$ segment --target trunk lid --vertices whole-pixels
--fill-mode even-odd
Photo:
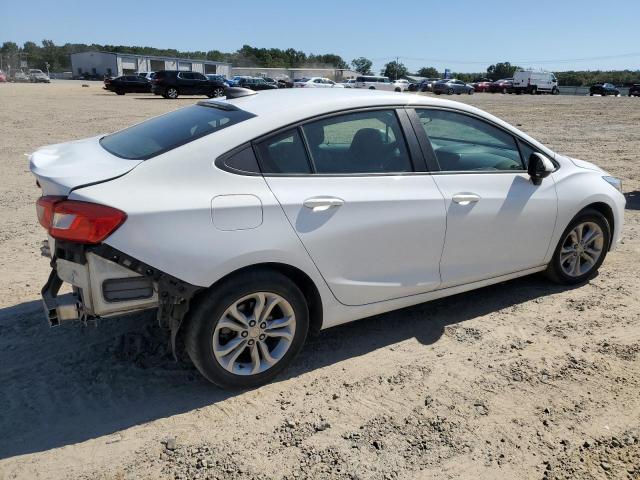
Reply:
[[[91,138],[46,146],[39,149],[30,155],[30,170],[36,177],[43,191],[43,195],[61,195],[66,196],[74,189],[78,187],[107,181],[122,176],[140,164],[144,160],[130,160],[121,158],[109,153],[99,144],[101,136]]]

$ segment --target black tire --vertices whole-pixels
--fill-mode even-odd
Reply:
[[[395,88],[395,92],[401,92],[401,89],[399,88]]]
[[[451,88],[449,88],[446,93],[448,94],[446,95],[452,95],[454,92],[455,91]]]
[[[537,87],[532,87],[530,91],[531,96],[532,95],[536,95],[537,93]]]
[[[556,87],[555,86],[552,90],[552,95],[559,95],[560,92],[558,88]]]
[[[502,94],[506,94],[507,92],[507,88],[503,88],[501,91]]]
[[[179,90],[175,87],[167,87],[164,92],[163,97],[169,99],[177,99],[179,95]]]
[[[473,95],[474,93],[474,89],[471,89],[467,91],[468,95]]]
[[[236,390],[254,388],[269,382],[288,366],[303,346],[309,329],[309,317],[307,304],[304,296],[295,284],[285,276],[273,270],[261,270],[232,277],[207,293],[197,302],[189,313],[184,336],[187,353],[201,374],[208,380],[222,388]],[[291,344],[281,360],[263,372],[252,375],[240,375],[229,372],[215,358],[212,345],[215,327],[228,307],[243,296],[262,291],[271,292],[281,296],[292,306],[296,320],[295,332]]]
[[[215,88],[213,92],[213,98],[216,98],[224,96],[224,88],[220,87],[216,88]]]
[[[604,215],[596,210],[587,208],[576,215],[569,224],[562,234],[558,243],[551,261],[548,266],[545,272],[548,278],[557,283],[567,285],[571,285],[583,283],[593,277],[603,262],[609,249],[611,241],[611,231],[609,223]],[[599,258],[591,268],[581,276],[571,276],[566,274],[563,270],[560,264],[560,254],[564,243],[571,230],[578,225],[587,221],[595,223],[599,226],[604,234],[604,238],[602,252]]]
[[[125,92],[122,90],[116,90],[116,94],[119,95],[125,95]]]
[[[367,89],[374,90],[375,90],[375,87],[371,86]]]

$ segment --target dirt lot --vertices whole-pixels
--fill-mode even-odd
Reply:
[[[35,218],[34,203],[39,193],[23,155],[39,146],[107,132],[196,101],[192,98],[170,101],[143,95],[117,96],[103,92],[97,82],[84,89],[78,81],[38,85],[0,84],[0,272],[0,479],[78,478],[95,479],[156,478],[348,478],[353,479],[640,478],[640,198],[640,99],[619,98],[489,95],[456,97],[504,118],[558,151],[597,163],[623,179],[628,201],[623,245],[608,257],[598,277],[586,285],[568,290],[533,276],[329,330],[308,345],[286,375],[270,385],[245,393],[227,393],[206,384],[189,364],[172,362],[152,314],[103,321],[98,327],[70,325],[50,330],[44,321],[37,295],[48,274],[47,262],[38,255],[43,233]]]

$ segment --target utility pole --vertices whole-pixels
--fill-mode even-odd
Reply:
[[[396,56],[396,61],[395,76],[395,80],[398,80],[398,74],[399,58],[400,57]]]

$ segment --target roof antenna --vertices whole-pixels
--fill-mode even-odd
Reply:
[[[248,96],[254,95],[258,92],[245,88],[237,87],[226,87],[224,93],[227,99],[234,99],[243,97]]]

